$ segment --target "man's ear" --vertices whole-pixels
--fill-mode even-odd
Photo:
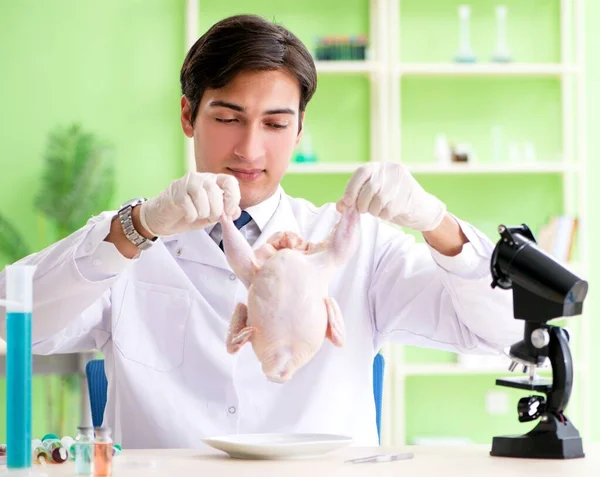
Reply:
[[[180,102],[181,110],[181,123],[184,134],[191,139],[193,136],[193,130],[191,104],[187,97],[183,95]]]

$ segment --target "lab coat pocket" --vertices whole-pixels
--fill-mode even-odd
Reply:
[[[125,358],[162,372],[172,371],[180,366],[183,362],[186,327],[189,318],[191,301],[189,290],[137,281],[130,281],[125,288],[122,304],[113,332],[114,342]]]

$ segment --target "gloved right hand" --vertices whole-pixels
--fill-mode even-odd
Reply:
[[[157,196],[142,203],[140,211],[140,223],[153,236],[165,236],[191,230],[204,228],[217,222],[223,213],[235,219],[240,216],[241,210],[239,205],[241,198],[238,180],[233,176],[224,174],[189,172],[183,177],[172,182],[169,187]]]

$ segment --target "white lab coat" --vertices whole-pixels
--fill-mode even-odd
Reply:
[[[205,229],[165,238],[133,260],[124,259],[111,244],[109,254],[104,242],[114,212],[108,212],[90,220],[86,226],[65,239],[21,261],[37,265],[34,281],[33,341],[35,354],[45,354],[99,350],[103,351],[109,387],[104,423],[112,428],[115,441],[127,448],[199,447],[201,437],[238,433],[277,432],[323,432],[350,435],[356,445],[378,445],[372,385],[372,363],[375,354],[386,341],[464,352],[493,352],[522,338],[522,324],[512,316],[511,292],[490,287],[489,261],[494,244],[466,222],[459,222],[470,242],[457,257],[445,257],[398,230],[366,214],[361,216],[360,244],[353,258],[334,276],[329,293],[337,300],[346,323],[346,345],[339,349],[326,340],[314,359],[296,373],[292,381],[282,385],[267,381],[249,343],[233,356],[226,352],[225,336],[236,302],[245,300],[246,290],[229,267],[223,254]],[[281,201],[253,248],[260,246],[274,231],[291,230],[311,241],[324,240],[340,217],[332,203],[317,209],[305,200],[290,198],[280,189]],[[97,272],[80,266],[82,257],[97,268]],[[4,294],[4,272],[0,276],[0,290]],[[5,338],[4,318],[0,334]]]

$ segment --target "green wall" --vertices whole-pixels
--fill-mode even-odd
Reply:
[[[141,195],[152,196],[184,172],[182,135],[179,124],[179,69],[185,53],[184,38],[184,2],[165,0],[109,0],[101,2],[70,0],[0,0],[0,56],[3,65],[0,77],[0,103],[2,107],[2,124],[0,137],[0,212],[12,220],[21,232],[26,234],[32,248],[40,248],[54,240],[48,228],[33,210],[33,201],[38,188],[47,135],[55,126],[80,121],[87,130],[96,133],[115,145],[118,177],[114,206],[129,198]],[[58,409],[59,379],[36,377],[34,381],[34,435],[60,431],[52,427],[47,403],[50,393]],[[79,409],[76,398],[72,393],[66,397],[65,432],[75,433],[79,418]],[[0,443],[5,439],[5,412],[3,404],[0,413]],[[0,379],[0,403],[4,403],[4,382]],[[0,256],[0,266],[4,266],[6,259]]]
[[[0,93],[0,102],[3,106],[3,124],[0,135],[0,211],[16,222],[20,230],[30,235],[33,248],[53,238],[36,238],[38,223],[32,209],[33,199],[37,191],[47,134],[56,126],[78,121],[85,127],[113,143],[116,149],[118,177],[115,205],[130,197],[157,193],[172,178],[183,173],[183,141],[180,134],[178,73],[184,54],[183,26],[184,2],[113,0],[101,2],[69,0],[42,2],[35,0],[0,0],[0,48],[3,66]]]
[[[78,121],[116,145],[118,178],[114,205],[136,195],[152,196],[184,171],[183,138],[179,124],[179,69],[184,56],[184,0],[108,0],[104,2],[57,0],[50,2],[0,0],[0,51],[5,67],[0,82],[0,102],[3,106],[3,126],[0,135],[0,211],[16,222],[18,229],[29,236],[33,248],[43,247],[54,239],[31,205],[37,190],[47,134],[56,125]],[[418,163],[432,156],[432,137],[438,130],[475,145],[481,161],[489,160],[491,126],[501,124],[505,137],[534,140],[540,157],[552,161],[560,147],[560,86],[556,79],[457,79],[409,78],[402,81],[403,158]],[[562,187],[559,174],[538,175],[466,176],[418,175],[422,185],[445,201],[454,213],[473,223],[495,240],[497,223],[528,223],[536,232],[549,216],[562,212]],[[407,382],[407,438],[428,435],[465,435],[478,442],[487,442],[497,433],[522,432],[525,426],[515,423],[514,405],[507,416],[487,416],[482,395],[493,387],[494,376],[411,377]],[[320,76],[318,90],[307,112],[307,125],[321,162],[361,162],[369,155],[369,81],[361,76]],[[232,13],[249,12],[262,14],[281,22],[296,32],[311,48],[317,35],[369,33],[368,0],[331,1],[275,2],[271,0],[202,0],[200,23],[202,32],[217,19]],[[445,61],[453,56],[456,42],[455,12],[460,0],[402,0],[402,53],[405,61]],[[559,60],[559,0],[505,0],[509,10],[509,39],[513,52],[522,61],[549,62]],[[599,198],[592,178],[600,176],[600,165],[594,159],[600,152],[594,134],[600,120],[600,64],[593,56],[600,43],[600,33],[595,26],[600,16],[600,2],[587,0],[587,39],[590,211]],[[291,195],[305,196],[318,204],[338,199],[350,175],[289,175],[282,184]],[[486,56],[493,47],[492,2],[476,2],[482,7],[474,7],[473,43],[480,46],[479,54]],[[34,435],[51,431],[46,409],[48,380],[38,376],[35,380]],[[408,361],[449,361],[453,355],[408,349]],[[71,419],[66,425],[73,430],[78,418],[74,396],[68,403]],[[597,294],[592,286],[587,318],[595,315]],[[600,413],[594,414],[595,440],[600,440]],[[600,255],[592,249],[590,268],[599,268]],[[5,415],[0,411],[0,442],[4,439]],[[598,223],[589,223],[591,237],[600,232]],[[592,321],[593,337],[600,337],[600,325]],[[594,270],[589,278],[592,284],[600,274]],[[5,389],[0,380],[0,403]],[[448,399],[440,406],[440,393]],[[7,262],[0,256],[0,267]]]

